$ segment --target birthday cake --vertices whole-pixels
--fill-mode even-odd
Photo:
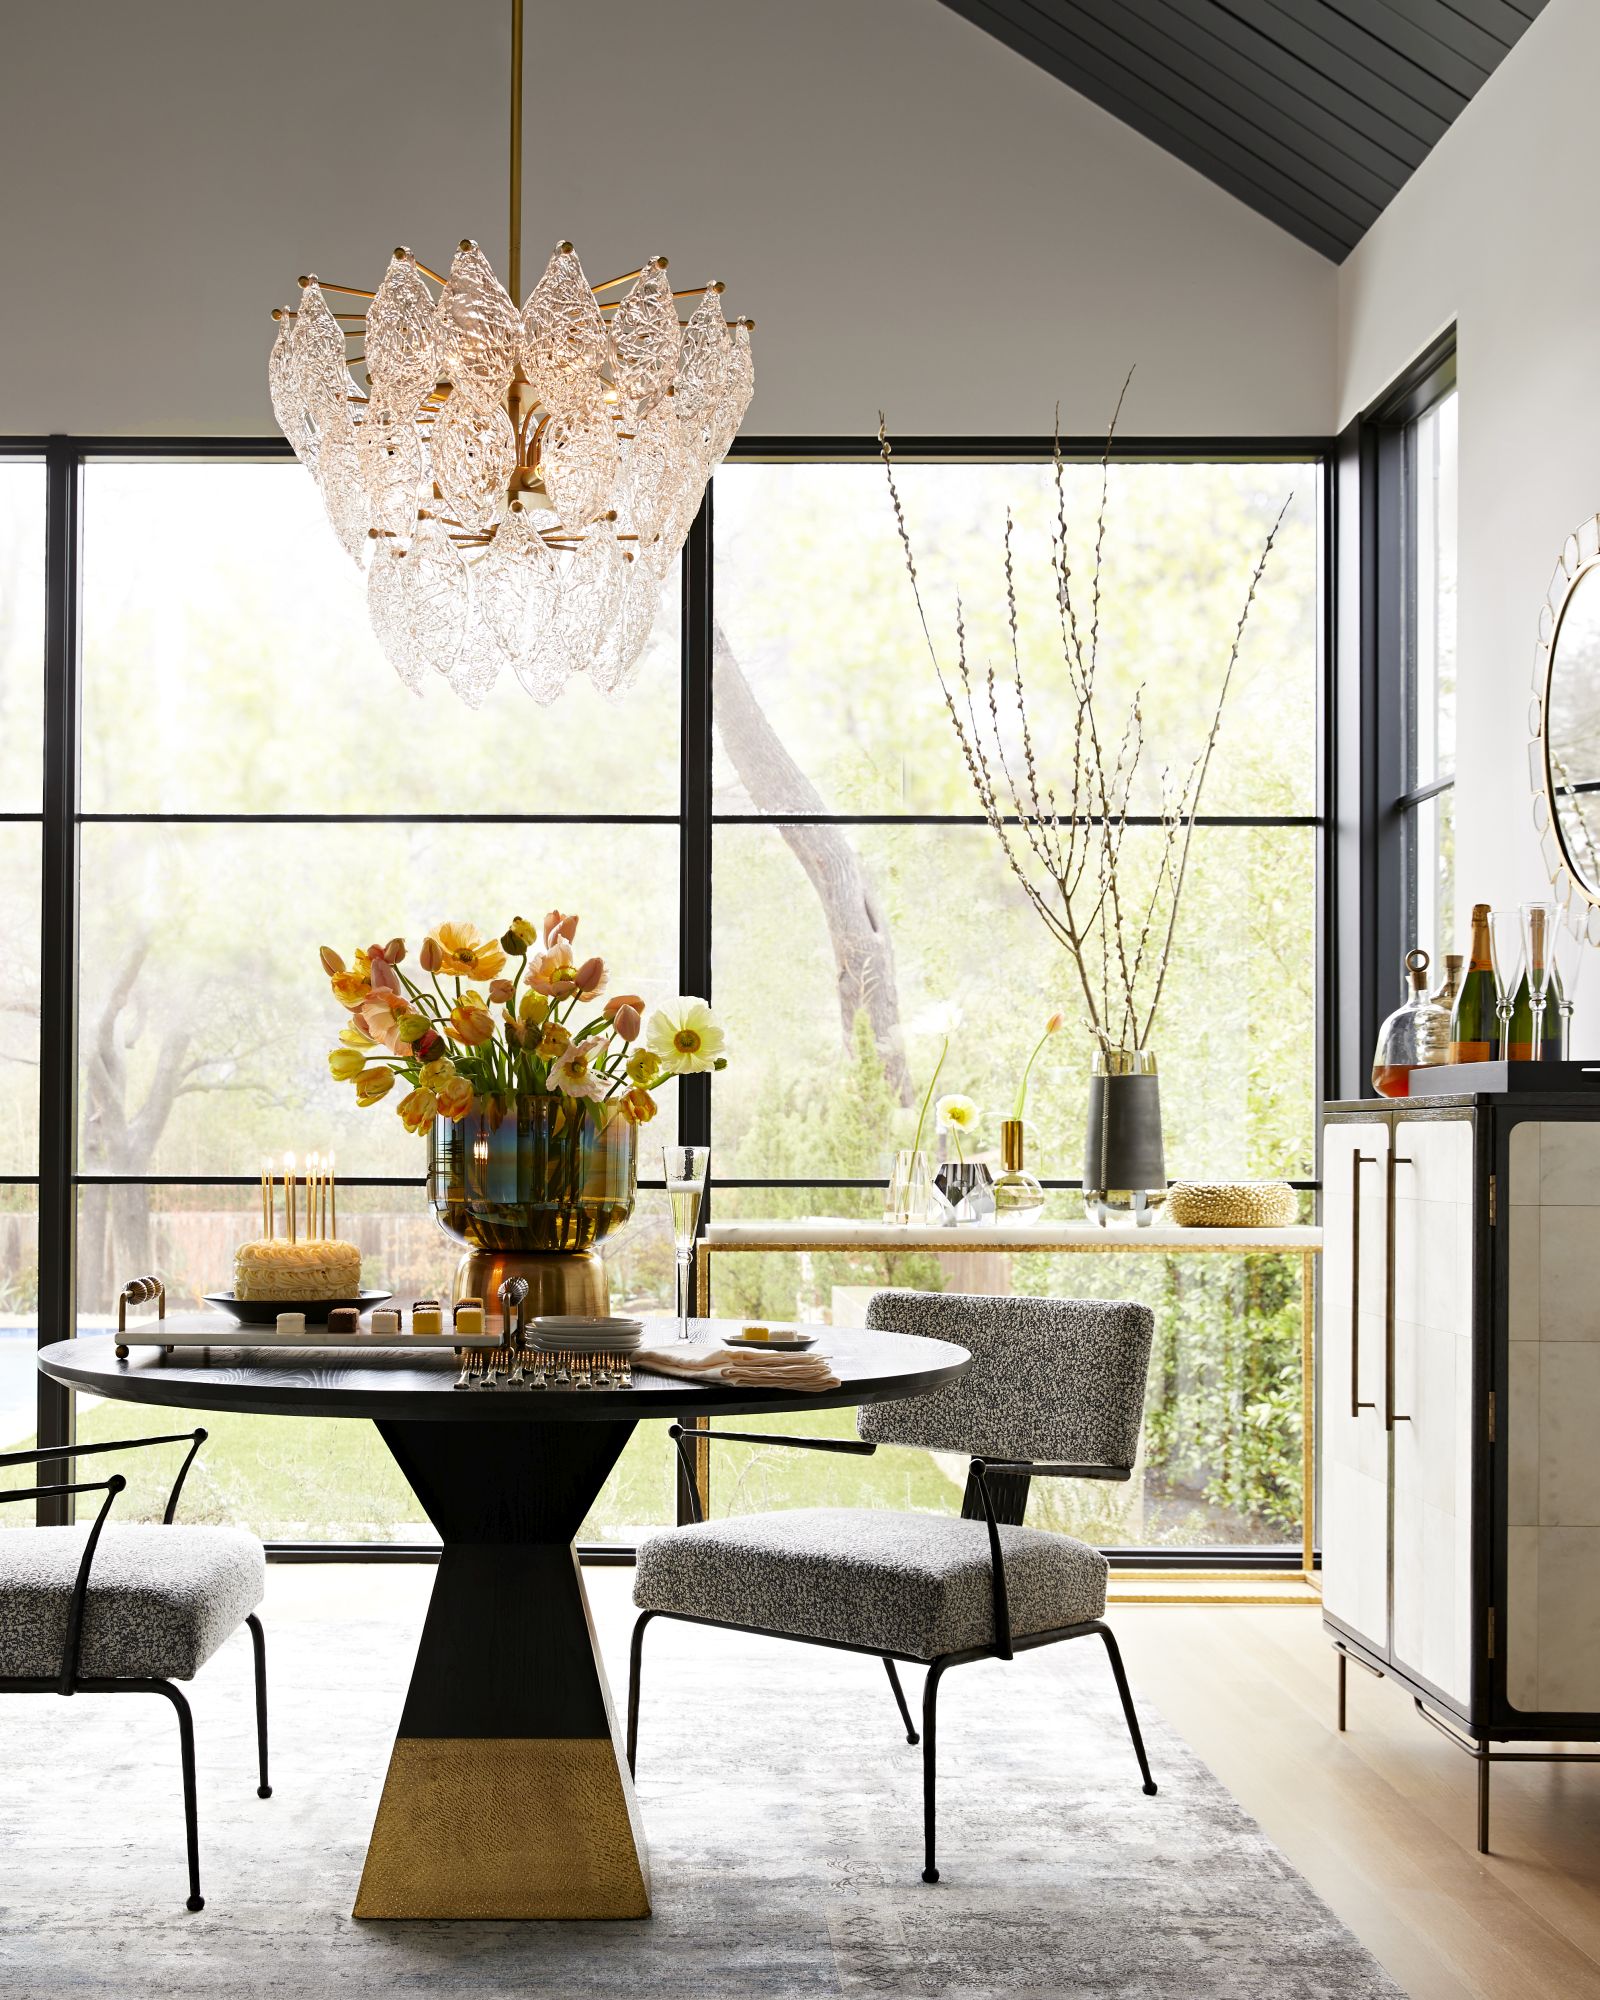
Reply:
[[[239,1300],[356,1298],[360,1289],[361,1261],[359,1250],[352,1243],[313,1239],[304,1241],[258,1240],[240,1245],[235,1253],[234,1296]]]

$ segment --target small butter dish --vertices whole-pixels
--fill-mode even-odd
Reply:
[[[278,1333],[301,1335],[306,1332],[306,1317],[303,1311],[281,1311],[276,1315],[275,1328]]]
[[[807,1349],[815,1344],[817,1335],[794,1327],[748,1325],[725,1337],[724,1346],[740,1347],[769,1352],[794,1352]]]
[[[440,1335],[443,1331],[443,1315],[439,1301],[435,1298],[422,1298],[414,1301],[411,1308],[412,1330],[413,1335]]]
[[[389,1336],[398,1335],[401,1331],[401,1317],[399,1311],[393,1308],[375,1308],[370,1315],[370,1332],[376,1336]]]

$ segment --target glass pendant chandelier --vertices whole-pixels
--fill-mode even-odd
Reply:
[[[431,669],[476,708],[508,666],[537,701],[553,702],[572,674],[584,671],[603,693],[619,694],[631,681],[654,622],[662,584],[685,540],[712,471],[729,449],[754,391],[750,319],[725,320],[720,282],[674,292],[662,255],[621,277],[590,286],[571,243],[561,242],[520,309],[523,0],[512,0],[509,292],[476,242],[463,240],[446,276],[399,247],[375,292],[302,276],[298,308],[281,308],[269,365],[270,396],[280,428],[317,483],[337,538],[366,574],[370,619],[384,652],[406,685],[420,694]],[[364,312],[335,310],[328,296],[366,302]],[[679,300],[698,300],[681,321]]]

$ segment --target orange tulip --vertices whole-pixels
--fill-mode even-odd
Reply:
[[[436,973],[441,967],[444,957],[443,949],[438,939],[430,934],[425,939],[419,955],[420,966],[423,971],[430,974]]]
[[[442,1081],[436,1092],[438,1113],[456,1123],[471,1111],[474,1101],[474,1094],[471,1084],[464,1078],[456,1075]]]
[[[486,1010],[463,1001],[452,1009],[445,1031],[454,1039],[469,1047],[476,1047],[491,1041],[496,1033],[494,1019]]]
[[[397,965],[404,959],[406,950],[404,939],[398,937],[390,939],[383,949],[383,956],[391,966]]]
[[[348,1010],[355,1011],[366,999],[372,990],[370,981],[358,972],[348,971],[333,976],[331,983],[333,994]]]
[[[438,1110],[438,1100],[431,1090],[419,1087],[410,1091],[397,1105],[396,1110],[407,1131],[415,1135],[421,1134],[432,1124]]]
[[[626,1092],[621,1099],[622,1108],[626,1116],[636,1125],[648,1122],[656,1116],[658,1107],[654,1099],[646,1089],[635,1087]]]
[[[320,961],[325,972],[331,978],[345,973],[347,968],[341,956],[326,946],[321,946],[319,950]]]
[[[366,1068],[355,1080],[355,1093],[359,1104],[367,1108],[382,1099],[393,1088],[394,1072],[386,1066],[376,1065]]]

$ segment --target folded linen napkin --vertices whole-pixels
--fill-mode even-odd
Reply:
[[[776,1387],[800,1391],[821,1392],[841,1385],[825,1356],[813,1350],[801,1353],[720,1348],[705,1350],[686,1345],[672,1348],[641,1349],[631,1357],[634,1371],[643,1370],[688,1380],[710,1379],[741,1387]]]

